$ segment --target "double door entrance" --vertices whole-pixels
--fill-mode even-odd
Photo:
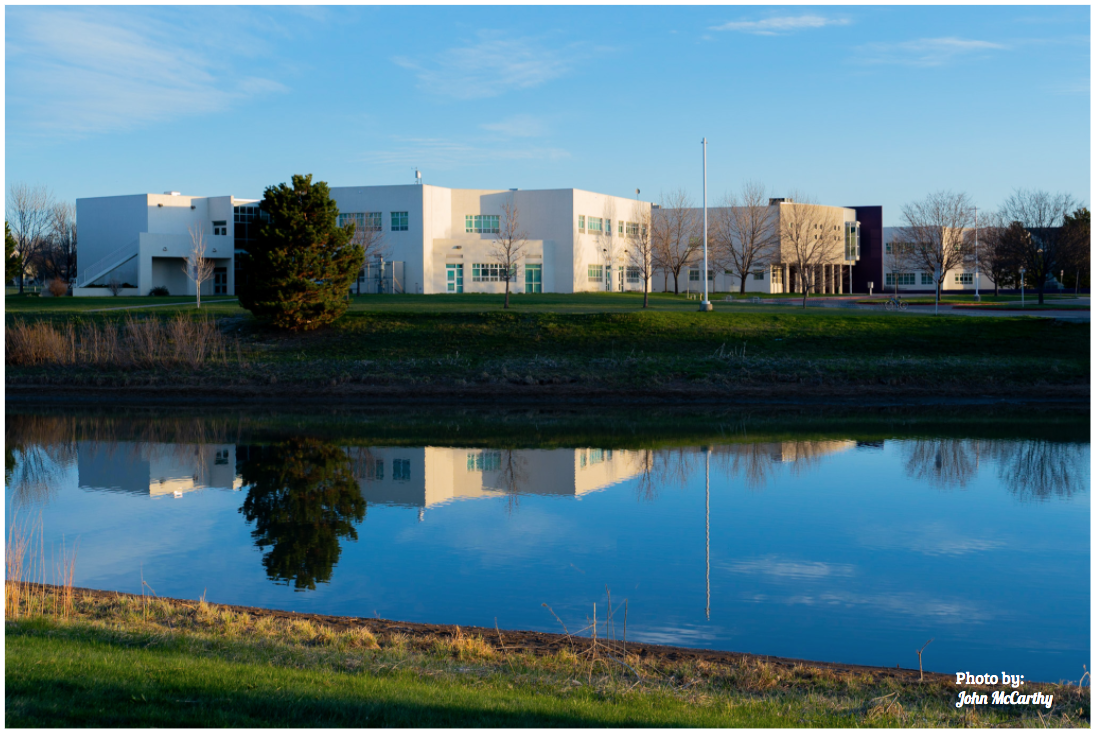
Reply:
[[[446,264],[447,278],[447,293],[463,293],[463,264],[458,263],[456,264]]]

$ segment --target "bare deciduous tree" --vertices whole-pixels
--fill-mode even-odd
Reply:
[[[6,208],[6,216],[22,262],[19,277],[19,293],[23,294],[27,269],[40,267],[41,255],[47,244],[52,222],[54,201],[51,192],[45,186],[22,183],[14,183],[9,186]]]
[[[1024,238],[1029,237],[1024,229],[1017,223],[1010,224],[1004,222],[1000,213],[991,213],[983,218],[977,229],[977,247],[974,246],[973,233],[968,237],[969,247],[974,251],[979,273],[987,275],[994,284],[994,296],[999,295],[999,289],[1003,286],[1008,287],[1018,283],[1018,265],[1011,255],[1013,250],[1008,243],[1014,238]]]
[[[503,205],[503,213],[500,219],[500,228],[493,242],[492,253],[502,272],[500,275],[505,277],[505,291],[504,308],[509,309],[510,283],[512,279],[516,279],[517,265],[524,253],[528,239],[528,234],[520,227],[519,210],[516,204],[512,200]]]
[[[896,258],[900,266],[913,270],[933,273],[937,303],[939,300],[943,281],[949,271],[964,268],[973,262],[973,252],[967,247],[965,233],[974,223],[974,205],[966,194],[947,191],[939,191],[929,194],[925,199],[905,204],[902,209],[904,224],[899,230],[902,248],[896,248]]]
[[[213,275],[215,265],[213,260],[205,256],[207,245],[202,224],[197,224],[188,228],[192,242],[192,248],[184,263],[183,270],[189,279],[196,284],[196,307],[200,309],[200,298],[202,284],[210,279]]]
[[[54,205],[51,216],[50,230],[47,243],[43,249],[42,260],[45,274],[68,284],[74,283],[77,276],[77,230],[75,205],[68,202],[62,202]]]
[[[355,228],[350,241],[351,246],[356,245],[362,249],[364,256],[363,263],[369,263],[381,258],[387,257],[389,249],[385,239],[382,226],[373,224],[364,218],[357,218],[353,221]],[[360,295],[361,282],[364,274],[364,265],[355,282],[358,295]]]
[[[770,264],[776,252],[776,230],[777,208],[769,205],[764,185],[754,182],[748,182],[742,186],[741,194],[732,194],[725,196],[720,207],[713,211],[714,236],[713,241],[714,262],[739,277],[739,293],[744,295],[746,279],[756,266]]]
[[[660,197],[659,207],[652,212],[653,251],[656,257],[656,267],[673,276],[675,285],[674,293],[679,294],[679,281],[681,270],[694,262],[701,247],[696,211],[684,190],[679,189]]]
[[[637,205],[633,217],[635,221],[626,223],[627,251],[628,268],[638,270],[643,282],[643,308],[649,308],[649,289],[654,267],[657,260],[655,252],[651,222],[652,213],[649,207],[642,205]]]
[[[1031,237],[1023,241],[1009,243],[1010,256],[1026,269],[1026,275],[1038,289],[1038,303],[1043,305],[1046,282],[1050,275],[1058,272],[1069,259],[1069,245],[1061,233],[1066,218],[1077,205],[1074,199],[1066,193],[1051,194],[1045,191],[1017,189],[1004,203],[1001,213],[1008,222],[1020,222]]]
[[[817,290],[818,272],[825,263],[841,259],[844,236],[843,224],[836,220],[831,208],[818,205],[802,194],[793,192],[793,196],[778,204],[779,260],[794,266],[802,293],[802,307],[806,307],[808,294]]]

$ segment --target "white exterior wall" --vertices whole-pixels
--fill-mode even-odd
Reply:
[[[993,280],[983,273],[973,278],[971,284],[956,283],[956,275],[964,272],[973,274],[975,270],[973,264],[969,268],[948,270],[941,288],[946,291],[975,292],[976,288],[974,281],[977,280],[978,290],[992,292],[994,288]],[[887,285],[886,280],[887,274],[894,272],[910,272],[904,268],[895,266],[894,255],[887,253],[887,248],[893,241],[901,239],[899,227],[883,227],[883,234],[883,288],[879,290],[878,283],[875,290],[894,293],[895,288],[894,284]],[[897,285],[897,291],[935,291],[935,283],[921,284],[921,271],[916,271],[915,276],[915,283],[911,285]]]
[[[464,293],[504,293],[506,282],[473,282],[473,264],[495,263],[493,233],[466,233],[466,215],[502,215],[505,204],[512,201],[518,209],[520,227],[528,236],[516,279],[510,284],[511,293],[524,293],[524,264],[541,264],[542,292],[566,292],[604,290],[604,285],[588,283],[587,264],[602,262],[610,253],[617,265],[625,265],[625,242],[615,234],[617,219],[635,220],[635,210],[651,207],[649,203],[570,189],[554,190],[487,190],[453,189],[424,185],[366,187],[334,187],[330,191],[341,213],[382,212],[386,259],[404,262],[406,292],[447,293],[447,263],[462,265]],[[611,215],[614,221],[612,238],[577,233],[577,214],[604,217]],[[409,211],[408,232],[391,231],[391,212]]]
[[[206,243],[206,256],[213,260],[215,268],[225,268],[227,273],[227,294],[234,294],[233,196],[225,196],[208,198],[166,194],[143,194],[130,196],[77,199],[77,218],[80,234],[78,249],[81,279],[88,268],[105,257],[136,243],[139,255],[94,280],[93,284],[105,284],[112,278],[134,284],[139,295],[146,295],[153,287],[166,286],[172,295],[195,295],[196,286],[183,272],[184,259],[190,254],[193,246],[190,228],[201,227]],[[214,220],[224,220],[227,226],[227,235],[213,235]],[[202,294],[214,294],[213,277],[202,285]],[[81,294],[109,295],[105,289],[81,289]]]

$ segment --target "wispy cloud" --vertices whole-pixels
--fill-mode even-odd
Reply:
[[[548,132],[548,127],[544,119],[528,114],[516,114],[495,122],[481,124],[482,129],[498,133],[507,137],[542,137]]]
[[[69,138],[102,132],[130,129],[153,122],[219,111],[240,100],[286,90],[283,84],[265,77],[240,73],[232,57],[256,58],[266,51],[264,41],[245,32],[233,32],[231,40],[205,19],[213,28],[188,27],[195,22],[166,11],[140,12],[99,9],[25,8],[8,13],[7,34],[8,119],[18,131],[38,137]]]
[[[812,14],[803,14],[792,16],[776,16],[758,20],[746,21],[733,21],[709,28],[715,31],[733,31],[761,35],[781,35],[799,31],[822,28],[829,26],[842,26],[849,25],[851,21],[846,18],[833,18]]]
[[[552,161],[570,158],[570,153],[563,149],[547,147],[507,147],[433,138],[396,138],[393,146],[381,150],[369,151],[362,156],[365,162],[377,165],[390,165],[403,164],[443,170],[462,168],[500,161]]]
[[[859,49],[856,57],[861,63],[876,64],[894,64],[918,67],[932,67],[943,66],[962,58],[983,57],[992,52],[1005,50],[1010,48],[1003,44],[988,41],[950,37],[925,38],[895,43],[870,43]]]
[[[774,557],[737,562],[727,565],[726,570],[736,573],[766,576],[781,579],[799,580],[841,577],[852,577],[855,573],[855,566],[847,564],[834,564],[823,562],[799,561],[786,560]]]
[[[599,51],[575,44],[560,48],[548,48],[540,39],[528,38],[500,39],[497,32],[480,31],[479,42],[472,45],[444,50],[424,60],[396,57],[393,62],[414,72],[418,76],[420,88],[429,93],[461,99],[476,99],[497,96],[511,91],[534,88],[568,73],[590,55]]]

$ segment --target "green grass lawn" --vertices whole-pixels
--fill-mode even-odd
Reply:
[[[108,307],[174,303],[174,298],[9,299],[6,319],[113,323],[129,318],[164,318],[177,314],[217,317],[239,366],[212,367],[196,379],[203,384],[348,383],[396,385],[423,381],[464,386],[474,383],[573,383],[617,389],[656,391],[660,386],[809,384],[817,387],[883,384],[983,388],[1005,385],[1088,383],[1089,326],[1021,317],[984,318],[815,307],[806,309],[764,304],[719,305],[713,313],[698,313],[696,300],[654,293],[648,310],[636,294],[514,295],[510,310],[503,310],[501,295],[377,295],[353,297],[346,313],[332,325],[307,333],[276,332],[255,321],[235,302],[205,302],[200,312],[188,305],[117,311],[92,311]],[[8,377],[58,383],[128,384],[165,371],[158,369],[136,370],[131,366],[20,367],[9,362]],[[182,385],[197,373],[174,370]]]
[[[5,623],[5,725],[13,727],[602,727],[986,726],[1037,722],[1033,707],[983,707],[958,710],[952,705],[957,690],[948,677],[915,678],[876,671],[847,672],[747,658],[724,663],[686,657],[638,656],[618,641],[560,640],[554,649],[495,645],[494,634],[484,637],[452,629],[405,633],[365,622],[335,625],[267,611],[242,611],[204,603],[77,592],[66,615],[54,587],[41,594],[23,592]],[[1044,714],[1050,726],[1087,725],[1087,689],[1056,685],[1039,689],[1055,695],[1056,710]]]

